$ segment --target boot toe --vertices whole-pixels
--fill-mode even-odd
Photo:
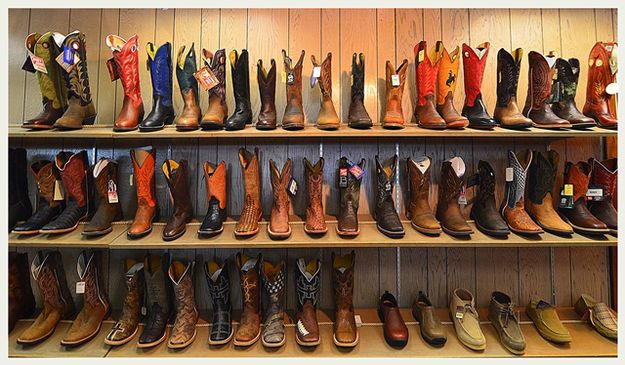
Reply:
[[[344,343],[353,343],[356,339],[356,337],[354,333],[350,331],[336,331],[334,334],[335,337],[337,342]]]

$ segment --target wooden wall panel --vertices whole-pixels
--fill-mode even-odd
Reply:
[[[336,111],[339,116],[343,116],[342,105],[342,97],[348,98],[348,95],[343,95],[341,87],[341,78],[338,76],[341,74],[340,59],[341,50],[340,25],[340,9],[322,9],[321,22],[321,50],[319,56],[314,55],[323,60],[328,52],[332,52],[333,56],[332,69],[332,87],[333,93],[332,98]],[[316,102],[317,108],[313,109],[315,111],[308,118],[311,124],[316,123],[316,119],[319,112],[319,108],[321,101],[321,95],[316,86],[314,94],[319,95]],[[306,83],[307,79],[305,74],[303,74],[303,88],[309,87]],[[307,60],[303,63],[310,63],[310,52],[307,51]]]
[[[29,33],[29,29],[30,9],[9,9],[8,23],[9,39],[8,49],[13,51],[8,53],[8,66],[10,71],[8,73],[8,81],[12,90],[8,95],[8,105],[9,109],[8,118],[8,123],[15,124],[20,124],[24,118],[26,73],[21,71],[21,67],[28,54],[25,48],[25,40]]]
[[[406,75],[406,82],[404,90],[402,107],[404,118],[407,123],[414,120],[414,111],[416,96],[414,53],[414,47],[420,41],[424,39],[434,43],[440,35],[440,31],[436,30],[436,34],[424,34],[423,13],[423,9],[396,9],[396,61],[393,65],[396,69],[402,63],[404,59],[408,60],[408,69]],[[427,28],[433,31],[432,27]]]
[[[121,86],[117,87],[118,82],[111,82],[108,70],[105,63],[112,55],[110,48],[106,46],[104,39],[108,34],[119,34],[120,9],[102,9],[100,21],[101,26],[100,31],[100,39],[94,40],[99,44],[98,65],[96,79],[93,79],[94,74],[94,70],[90,68],[90,85],[92,90],[97,90],[97,98],[94,98],[97,114],[96,124],[103,124],[112,125],[117,114],[121,107],[121,101],[118,107],[116,102],[118,94],[120,100],[123,100],[123,92]],[[88,51],[90,55],[93,51],[90,47]]]

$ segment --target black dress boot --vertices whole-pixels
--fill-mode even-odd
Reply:
[[[488,162],[480,160],[478,164],[478,173],[474,176],[478,190],[475,196],[475,200],[472,207],[471,213],[471,217],[475,222],[478,229],[488,235],[495,236],[507,236],[510,232],[506,223],[503,219],[496,206],[494,193],[495,189],[495,178],[494,171]]]
[[[225,130],[239,130],[244,129],[246,124],[252,124],[252,117],[250,95],[249,68],[248,50],[243,49],[240,56],[236,50],[231,51],[229,57],[231,65],[235,101],[235,111],[226,121]]]
[[[151,76],[153,91],[153,102],[152,109],[146,118],[140,123],[139,127],[140,131],[153,131],[162,129],[166,125],[172,124],[175,117],[172,98],[173,81],[173,77],[171,53],[171,44],[168,42],[160,46],[155,52],[153,43],[148,43],[148,66]]]
[[[390,161],[390,163],[381,164],[377,155],[375,156],[377,179],[377,193],[375,211],[375,218],[377,222],[377,226],[378,230],[387,236],[393,238],[400,238],[404,236],[405,232],[394,205],[393,194],[393,186],[398,157],[395,155]]]
[[[22,148],[13,149],[9,147],[9,231],[14,228],[17,222],[28,219],[32,213],[32,208],[28,192],[28,184],[26,172],[27,161],[26,154],[26,150]]]
[[[220,345],[225,344],[230,341],[233,336],[233,331],[231,323],[231,310],[230,295],[229,291],[230,287],[228,269],[228,262],[226,259],[221,266],[215,262],[207,262],[204,267],[209,291],[211,297],[213,314],[211,330],[208,341],[209,345]]]

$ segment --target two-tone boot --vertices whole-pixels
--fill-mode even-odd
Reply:
[[[320,340],[319,327],[317,319],[316,312],[319,301],[319,297],[321,282],[321,261],[317,259],[313,259],[307,263],[304,258],[300,258],[296,261],[295,276],[295,282],[297,297],[296,330],[296,342],[300,345],[306,347],[316,346],[320,344]]]
[[[462,45],[465,95],[464,105],[461,114],[469,120],[469,127],[479,129],[493,129],[497,124],[489,114],[482,98],[481,87],[490,45],[489,42],[485,42],[473,48],[466,44]]]
[[[512,54],[502,48],[498,51],[497,58],[497,100],[494,112],[494,118],[501,127],[513,129],[519,129],[528,128],[533,125],[532,120],[527,118],[522,114],[517,102],[517,93],[518,83],[523,53],[523,49],[519,48],[515,49]]]
[[[436,90],[437,78],[442,57],[442,42],[437,42],[435,46],[428,55],[426,41],[421,41],[414,47],[415,63],[416,86],[417,92],[416,104],[414,114],[419,126],[423,128],[432,129],[445,129],[447,125],[445,121],[439,114],[436,108]]]
[[[378,230],[387,236],[393,238],[400,238],[404,236],[405,232],[394,204],[393,189],[397,166],[398,157],[396,154],[389,160],[381,164],[377,155],[375,156],[377,181],[377,193],[374,213]]]
[[[226,71],[225,67],[226,61],[225,49],[220,49],[213,54],[205,49],[202,49],[204,65],[209,68],[217,79],[219,83],[209,90],[209,99],[208,108],[200,123],[200,127],[205,130],[223,129],[228,112],[226,100]]]
[[[199,127],[199,123],[202,116],[200,107],[198,82],[194,75],[197,70],[196,54],[193,42],[185,57],[185,45],[181,46],[178,53],[176,65],[176,75],[184,104],[182,111],[175,121],[176,129],[182,131],[197,130]]]
[[[148,42],[146,47],[148,57],[147,64],[151,77],[153,96],[152,109],[144,120],[139,124],[139,131],[146,132],[160,130],[165,126],[173,123],[175,117],[173,105],[173,75],[171,49],[171,45],[168,41],[156,49],[154,43]]]
[[[475,176],[477,189],[471,211],[471,217],[474,221],[478,229],[488,235],[495,236],[507,236],[510,232],[506,223],[498,211],[496,206],[495,195],[495,187],[496,183],[494,170],[488,162],[481,160],[478,163],[478,171]]]
[[[238,222],[235,227],[235,236],[240,237],[247,237],[255,235],[259,230],[258,222],[262,219],[262,214],[260,176],[258,154],[258,149],[255,149],[253,154],[242,148],[239,151],[239,160],[243,171],[244,185],[244,205]]]
[[[262,264],[262,253],[255,257],[249,257],[237,252],[236,259],[237,267],[239,271],[242,293],[242,304],[243,310],[239,324],[233,342],[235,346],[240,346],[245,347],[250,346],[257,342],[261,337],[261,295],[260,268]]]
[[[206,263],[205,268],[205,274],[212,305],[212,315],[211,329],[208,341],[208,345],[222,345],[228,343],[234,335],[231,318],[230,283],[228,271],[228,260],[225,260],[221,265],[217,262],[211,261]]]
[[[131,341],[137,335],[141,318],[141,310],[144,303],[145,289],[144,262],[137,262],[132,259],[127,259],[123,261],[124,277],[124,281],[126,289],[126,295],[123,303],[122,314],[105,338],[103,343],[113,346],[117,346],[125,344]]]
[[[173,261],[168,273],[175,293],[175,303],[176,313],[174,322],[168,344],[168,348],[173,349],[180,349],[189,346],[194,340],[197,334],[196,327],[199,317],[199,313],[195,302],[193,277],[194,273],[195,261],[184,262],[180,261]]]
[[[305,125],[302,97],[302,75],[303,61],[305,54],[304,50],[301,51],[298,61],[293,67],[292,60],[287,54],[285,50],[282,51],[286,77],[286,94],[287,102],[282,122],[282,128],[288,130],[296,130],[303,129]]]
[[[408,61],[405,58],[396,70],[389,60],[387,60],[385,69],[386,81],[385,112],[382,121],[382,127],[389,129],[400,129],[405,127],[405,121],[402,108],[403,98],[403,94],[405,86]]]
[[[335,311],[333,341],[336,346],[349,348],[354,347],[359,343],[359,334],[356,326],[353,302],[354,282],[354,274],[355,254],[352,250],[351,253],[343,256],[335,256],[333,251],[332,256],[333,268],[332,273],[334,291]]]
[[[35,312],[35,301],[30,281],[28,253],[22,253],[11,251],[8,258],[8,320],[9,334],[13,329],[17,321],[23,318],[29,318]]]
[[[363,53],[358,54],[354,53],[352,59],[352,73],[351,100],[348,115],[348,126],[357,129],[368,129],[372,127],[372,121],[364,105],[365,67],[365,58]]]
[[[171,283],[167,277],[171,263],[169,254],[165,254],[161,257],[155,256],[148,254],[144,260],[144,274],[146,286],[146,300],[147,316],[144,321],[145,325],[137,343],[137,348],[151,348],[156,346],[165,341],[167,334],[166,330],[173,307]]]
[[[263,312],[265,317],[262,333],[262,346],[271,348],[280,347],[286,343],[286,339],[284,323],[285,312],[284,311],[284,298],[286,283],[285,272],[285,263],[280,261],[276,266],[264,259],[262,266],[262,283],[264,292],[267,299]]]
[[[211,236],[219,233],[223,231],[223,223],[226,219],[226,201],[227,197],[226,190],[226,176],[227,174],[225,161],[223,161],[215,167],[210,164],[206,161],[203,166],[205,180],[207,192],[208,209],[205,217],[198,231],[198,235],[204,235]]]
[[[454,96],[459,74],[460,56],[460,49],[458,46],[449,54],[440,41],[436,44],[441,43],[442,51],[442,56],[439,67],[437,78],[437,104],[436,109],[441,117],[446,121],[446,128],[453,129],[461,129],[466,127],[469,123],[468,119],[460,114],[456,109],[454,102]]]
[[[588,72],[588,78],[586,90],[586,101],[583,110],[583,114],[594,119],[599,127],[609,129],[616,129],[618,124],[616,113],[612,106],[615,96],[608,93],[607,86],[616,84],[616,74],[618,66],[617,53],[617,43],[609,42],[597,42],[590,51],[588,62],[589,67]]]
[[[580,73],[580,61],[576,58],[571,58],[567,60],[560,58],[556,59],[556,78],[553,82],[551,95],[552,109],[557,116],[568,121],[574,129],[581,129],[590,128],[596,126],[595,120],[582,114],[576,106],[575,99]]]
[[[423,156],[415,159],[407,158],[407,168],[409,183],[409,196],[408,205],[406,208],[406,217],[411,220],[412,227],[419,232],[429,235],[439,235],[442,231],[441,226],[439,222],[435,217],[429,202],[430,195],[431,167],[431,158],[427,156]]]
[[[618,214],[613,202],[613,197],[616,193],[618,170],[616,158],[605,160],[601,162],[593,158],[588,161],[592,168],[592,172],[590,180],[589,187],[602,190],[602,197],[598,200],[590,200],[587,204],[591,213],[605,224],[610,229],[610,233],[616,236],[618,229]]]
[[[28,220],[32,213],[32,207],[28,191],[27,166],[27,153],[25,149],[21,148],[9,148],[8,163],[9,161],[8,176],[9,184],[8,188],[9,202],[8,206],[9,226],[10,231],[16,226],[17,222]],[[52,189],[54,186],[54,181],[52,181]]]
[[[509,149],[508,154],[508,168],[512,168],[512,179],[506,181],[506,191],[500,210],[511,231],[519,234],[532,235],[543,233],[543,229],[533,221],[525,209],[525,190],[527,175],[532,157],[532,150],[526,150],[515,153]]]
[[[163,164],[162,169],[166,179],[173,202],[173,213],[168,219],[162,233],[162,239],[166,241],[174,240],[182,236],[186,231],[186,224],[190,222],[193,216],[193,209],[191,203],[188,184],[188,160],[182,160],[178,162],[173,160],[166,160]]]
[[[117,178],[118,170],[118,165],[116,161],[106,158],[101,158],[96,164],[93,169],[94,183],[98,201],[97,209],[91,220],[83,230],[82,235],[87,236],[98,236],[106,234],[112,231],[112,222],[117,221],[122,219],[122,212],[118,197],[118,182]]]
[[[134,187],[136,187],[137,207],[134,218],[130,227],[127,232],[128,239],[137,239],[148,235],[152,230],[152,223],[156,216],[157,212],[155,189],[155,179],[154,175],[155,165],[155,150],[150,147],[131,149],[130,154],[133,166]]]
[[[267,231],[270,237],[274,239],[284,239],[289,237],[291,233],[291,228],[289,224],[290,199],[288,191],[292,173],[292,161],[288,158],[280,173],[273,160],[270,159],[269,168],[270,166],[270,178],[273,194],[273,201],[271,211],[270,221],[267,227]]]
[[[235,50],[231,51],[229,55],[234,93],[235,107],[233,114],[229,116],[225,123],[225,129],[231,131],[244,129],[246,124],[252,124],[252,116],[250,94],[249,65],[249,58],[247,50],[243,49],[240,54]]]
[[[465,192],[465,179],[466,165],[461,157],[456,156],[442,162],[441,173],[436,218],[440,223],[444,232],[453,236],[466,237],[473,233],[472,229],[468,224],[462,212],[460,198]]]
[[[311,57],[313,67],[320,67],[320,75],[316,82],[319,86],[322,95],[321,106],[317,119],[317,128],[324,130],[334,130],[340,128],[340,119],[335,109],[332,98],[332,77],[331,73],[332,69],[331,63],[332,59],[332,54],[330,51],[320,65],[313,54]]]
[[[362,180],[362,174],[357,176],[351,171],[349,161],[346,157],[342,157],[339,162],[339,189],[340,199],[336,230],[340,236],[354,236],[358,235],[360,231],[359,227],[357,214],[359,206],[360,188]],[[356,166],[360,172],[364,172],[365,162],[363,158]]]
[[[307,197],[307,202],[306,215],[304,229],[305,232],[313,235],[326,233],[328,229],[326,224],[322,198],[323,184],[323,174],[324,160],[321,156],[318,161],[313,166],[305,157],[303,160],[305,171],[305,177]]]
[[[259,89],[261,105],[259,115],[256,124],[256,128],[260,130],[267,130],[276,129],[277,123],[275,100],[276,74],[276,63],[274,59],[271,59],[271,67],[268,72],[263,65],[262,60],[258,60],[257,67],[257,77]]]

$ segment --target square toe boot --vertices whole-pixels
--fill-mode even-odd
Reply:
[[[603,193],[602,200],[596,201],[588,201],[587,205],[591,213],[605,224],[610,229],[610,233],[616,235],[618,230],[618,214],[613,202],[613,198],[616,194],[617,178],[617,159],[615,158],[601,162],[591,157],[589,163],[592,168],[592,173],[590,181],[590,186],[601,188]]]
[[[511,231],[520,234],[528,234],[526,235],[540,234],[544,232],[530,217],[525,209],[525,189],[527,174],[532,157],[532,150],[527,150],[521,151],[516,154],[510,150],[508,152],[508,165],[512,170],[513,177],[511,181],[506,181],[506,192],[500,208],[501,212]]]
[[[261,335],[261,293],[260,270],[262,263],[262,255],[260,254],[254,258],[237,253],[236,258],[236,263],[239,270],[242,294],[243,310],[239,324],[233,341],[235,346],[247,347],[252,345],[260,339]]]
[[[360,231],[358,221],[358,215],[360,188],[363,177],[357,178],[349,171],[349,163],[347,157],[342,157],[339,162],[339,175],[346,175],[346,186],[339,186],[340,202],[336,230],[340,236],[354,236],[358,235]],[[362,159],[358,165],[359,168],[364,170],[366,160]]]
[[[320,76],[317,81],[322,95],[321,106],[317,119],[317,128],[324,130],[334,130],[340,128],[340,119],[336,112],[332,98],[332,73],[331,75],[332,68],[331,64],[332,58],[332,54],[330,51],[320,65],[313,54],[311,56],[311,60],[314,67],[321,67]]]
[[[134,218],[130,227],[127,232],[128,239],[137,239],[145,236],[152,231],[152,223],[155,218],[157,211],[155,191],[155,180],[154,176],[155,164],[155,150],[150,147],[138,148],[130,151],[130,154],[133,166],[134,186],[136,187],[137,207]]]
[[[317,306],[319,302],[319,297],[321,281],[321,261],[317,259],[313,259],[307,263],[304,258],[298,258],[296,262],[295,275],[295,283],[297,295],[296,334],[296,342],[301,346],[308,347],[320,345],[320,340],[319,327],[316,314]]]
[[[495,236],[507,236],[510,232],[506,223],[497,210],[495,198],[495,189],[496,183],[494,171],[488,162],[480,160],[478,166],[477,181],[478,179],[477,191],[471,211],[471,216],[475,223],[478,229],[488,235]]]
[[[259,230],[259,222],[262,217],[261,193],[258,149],[256,148],[253,154],[242,148],[239,151],[239,160],[243,171],[244,185],[244,205],[238,221],[235,227],[235,237],[247,237],[255,235]]]
[[[466,169],[465,164],[461,157],[456,156],[443,162],[441,169],[441,173],[438,202],[436,217],[441,224],[443,231],[453,236],[466,237],[473,233],[472,229],[468,224],[462,213],[460,205],[458,201],[460,194],[465,188],[464,176]]]
[[[393,238],[400,238],[404,236],[405,232],[394,204],[393,188],[397,166],[398,157],[396,154],[389,160],[381,164],[377,155],[375,155],[377,182],[377,192],[375,210],[375,217],[378,230],[387,236]]]
[[[580,69],[580,64],[579,60],[575,58],[566,59],[558,58],[556,62],[557,79],[553,81],[552,92],[552,110],[557,116],[568,121],[574,129],[582,129],[596,126],[594,119],[584,115],[579,111],[575,102],[575,98],[579,79]]]
[[[147,316],[144,321],[144,327],[137,343],[137,348],[151,348],[156,346],[163,342],[167,337],[167,327],[173,306],[173,295],[171,286],[171,282],[168,278],[169,268],[171,264],[170,257],[167,253],[160,257],[147,254],[144,260],[144,275],[145,279]]]
[[[8,281],[8,320],[9,334],[13,329],[18,319],[28,318],[35,312],[35,300],[30,281],[29,263],[28,258],[28,253],[19,253],[14,251],[9,252]]]
[[[274,59],[271,59],[271,67],[268,72],[264,68],[262,60],[258,60],[257,67],[257,78],[259,89],[261,105],[256,124],[256,128],[260,130],[267,130],[276,129],[277,123],[275,100],[276,74],[276,63]]]
[[[171,45],[168,41],[156,49],[154,43],[148,42],[146,46],[148,58],[147,64],[151,77],[153,95],[152,109],[144,120],[140,122],[139,131],[146,132],[160,130],[166,125],[172,124],[175,118],[172,95],[173,91],[173,78],[171,49]]]
[[[353,250],[351,253],[343,256],[336,256],[332,253],[333,270],[332,274],[334,290],[335,312],[333,341],[335,345],[339,347],[350,348],[355,347],[359,341],[359,334],[356,325],[353,303],[354,281],[354,274],[355,254]]]
[[[198,82],[193,75],[197,71],[196,54],[193,42],[185,57],[185,45],[181,46],[178,53],[176,65],[176,74],[180,90],[184,104],[182,110],[175,121],[176,129],[180,131],[197,130],[199,127],[199,123],[202,116],[200,107]]]
[[[203,166],[205,181],[207,192],[208,209],[205,217],[198,231],[198,235],[205,235],[209,236],[217,234],[223,231],[223,223],[226,219],[226,202],[227,196],[226,191],[227,187],[226,182],[226,163],[222,160],[218,166],[214,167],[206,161]]]
[[[9,196],[8,212],[9,220],[8,218],[9,232],[16,226],[18,222],[28,220],[32,213],[32,207],[28,191],[27,166],[27,153],[25,149],[21,148],[14,149],[9,147],[9,153],[8,157],[9,163],[9,184],[8,188]]]
[[[523,53],[523,49],[517,48],[511,53],[502,48],[498,51],[497,58],[497,101],[494,113],[494,119],[498,122],[501,127],[512,129],[523,129],[533,126],[532,120],[527,118],[522,114],[517,102],[517,93],[518,83]]]
[[[429,235],[437,235],[442,232],[441,225],[435,217],[429,203],[431,170],[431,157],[423,156],[415,159],[407,158],[407,168],[409,183],[409,193],[410,197],[406,212],[407,217],[411,220],[412,227],[419,232]]]
[[[282,53],[286,76],[286,96],[287,102],[282,122],[282,128],[288,130],[296,130],[303,129],[305,125],[305,121],[303,109],[302,96],[302,75],[303,61],[305,54],[304,50],[301,51],[299,59],[295,66],[292,65],[292,60],[283,48]]]
[[[351,100],[348,115],[348,123],[349,127],[357,129],[368,129],[372,127],[372,121],[364,105],[365,66],[365,57],[363,53],[358,54],[354,53],[352,59],[352,73]]]
[[[200,125],[201,129],[210,130],[223,129],[228,112],[228,108],[226,102],[226,83],[227,83],[225,66],[226,60],[225,49],[220,49],[213,54],[204,48],[202,51],[204,63],[213,73],[219,83],[208,91],[209,97],[208,109],[202,118]]]
[[[186,224],[190,222],[193,216],[193,209],[190,198],[188,183],[188,160],[182,160],[179,162],[172,160],[166,160],[163,165],[162,169],[169,187],[170,195],[173,200],[173,214],[168,219],[162,233],[163,240],[168,241],[174,240],[182,236],[186,231]]]
[[[469,127],[479,129],[492,129],[498,124],[488,113],[487,109],[482,99],[481,86],[488,56],[490,43],[485,42],[473,48],[466,44],[462,44],[465,96],[465,100],[462,113],[469,121]]]
[[[273,160],[270,160],[270,178],[273,194],[273,202],[271,210],[270,222],[267,227],[268,234],[273,239],[284,239],[289,237],[291,233],[291,228],[289,224],[290,196],[289,198],[288,185],[291,179],[292,171],[292,160],[288,158],[280,173]]]
[[[212,314],[211,329],[208,341],[208,345],[222,345],[228,343],[234,335],[231,318],[230,283],[228,268],[228,259],[221,264],[211,261],[206,263],[205,268],[205,273],[212,305]]]
[[[458,46],[450,53],[447,52],[441,41],[437,41],[437,47],[441,47],[442,55],[437,76],[437,104],[436,108],[440,116],[445,120],[446,128],[453,129],[461,129],[467,127],[469,123],[468,119],[460,114],[456,109],[454,103],[454,97],[458,79],[460,60],[460,50]]]
[[[405,127],[405,121],[402,108],[403,96],[406,80],[406,75],[408,64],[408,60],[405,58],[396,70],[389,60],[387,60],[385,69],[386,81],[386,98],[385,109],[382,121],[382,127],[389,129],[401,129]],[[393,85],[393,75],[396,75],[399,80],[399,85]]]
[[[125,344],[129,342],[135,337],[138,332],[142,306],[146,303],[144,301],[145,293],[144,262],[136,262],[134,259],[127,259],[123,261],[124,275],[124,281],[126,289],[126,294],[124,299],[121,317],[117,321],[104,340],[105,345],[117,346]]]
[[[262,265],[262,282],[264,294],[267,299],[264,309],[264,315],[265,319],[262,331],[262,336],[261,340],[264,347],[274,348],[283,346],[286,342],[285,328],[284,323],[285,314],[284,309],[284,299],[286,282],[285,271],[285,263],[281,262],[275,265],[265,260]]]
[[[323,186],[323,174],[324,160],[321,156],[314,166],[305,158],[303,159],[305,170],[305,175],[307,199],[307,204],[304,231],[309,234],[322,234],[326,233],[328,229],[326,224],[322,198]]]
[[[415,70],[417,90],[416,106],[414,114],[419,126],[423,128],[434,129],[445,129],[447,125],[445,121],[439,114],[436,108],[436,83],[442,56],[442,43],[437,42],[435,47],[427,54],[427,41],[421,41],[414,47],[415,61]]]
[[[90,222],[83,229],[82,235],[87,236],[98,236],[106,234],[112,231],[112,223],[122,219],[121,205],[118,200],[109,197],[109,192],[113,192],[117,193],[118,180],[117,179],[118,165],[116,161],[106,158],[101,158],[96,164],[93,169],[94,184],[98,200],[98,207]]]
[[[503,292],[496,291],[491,294],[488,316],[499,337],[501,343],[507,350],[516,355],[520,355],[524,354],[526,346],[525,338],[521,329],[520,321],[515,311],[511,298]]]
[[[229,55],[234,93],[235,107],[233,114],[229,116],[225,123],[225,129],[230,131],[235,130],[240,130],[244,129],[246,124],[252,124],[252,116],[250,94],[249,67],[249,58],[247,50],[243,49],[240,54],[235,50],[231,51]]]
[[[197,333],[196,326],[199,316],[195,300],[193,279],[195,263],[194,261],[185,262],[179,261],[174,261],[169,269],[169,280],[171,281],[175,295],[175,305],[176,311],[175,318],[168,344],[168,348],[173,349],[180,349],[189,346],[195,339]]]
[[[589,67],[586,91],[586,101],[583,110],[583,114],[594,119],[599,127],[609,129],[617,129],[618,123],[617,117],[615,111],[609,106],[615,97],[605,92],[608,85],[616,82],[616,76],[618,60],[617,59],[617,43],[607,42],[597,42],[590,51],[588,62]]]

